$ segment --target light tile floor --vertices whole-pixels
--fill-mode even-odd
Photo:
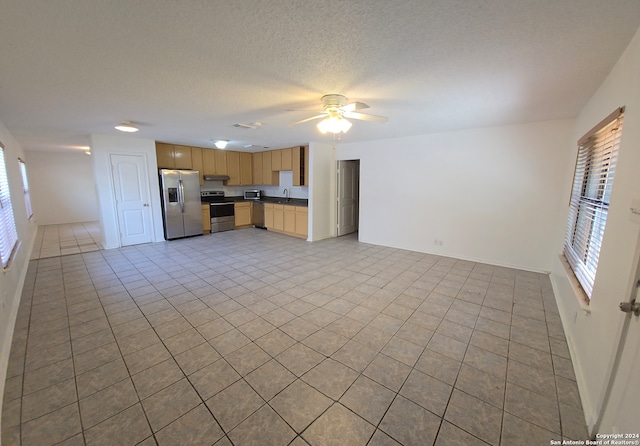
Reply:
[[[37,232],[31,259],[39,259],[96,251],[101,249],[100,241],[101,239],[101,234],[98,222],[86,222],[80,223],[53,225],[40,225]]]
[[[247,229],[167,242],[32,261],[28,272],[14,336],[5,390],[2,420],[2,445],[299,445],[549,445],[551,440],[587,438],[575,377],[549,280],[545,275],[361,243],[349,236],[312,243],[256,229]]]

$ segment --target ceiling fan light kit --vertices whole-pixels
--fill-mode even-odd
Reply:
[[[352,124],[347,120],[338,115],[329,116],[316,125],[318,129],[319,129],[321,133],[325,134],[328,132],[335,133],[333,134],[345,133],[351,128]]]
[[[354,112],[357,110],[369,108],[367,104],[356,102],[348,103],[347,99],[344,95],[336,94],[330,94],[322,97],[323,107],[321,114],[292,123],[291,126],[317,119],[322,118],[324,119],[316,126],[322,134],[331,133],[336,135],[347,132],[353,124],[345,118],[370,121],[383,123],[388,121],[387,117]]]
[[[128,133],[134,133],[140,130],[135,125],[129,121],[123,121],[123,122],[115,126],[114,128],[120,131]]]

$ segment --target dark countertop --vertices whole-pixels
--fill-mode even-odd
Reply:
[[[288,205],[295,206],[308,207],[308,199],[291,198],[287,202],[287,199],[283,197],[265,197],[260,200],[246,200],[241,196],[227,196],[224,201],[233,202],[249,202],[258,201],[261,203],[270,203]]]

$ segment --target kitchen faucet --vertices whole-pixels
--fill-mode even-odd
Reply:
[[[288,189],[285,188],[283,192],[284,196],[285,194],[286,200],[287,201],[291,200],[290,199],[289,193]]]

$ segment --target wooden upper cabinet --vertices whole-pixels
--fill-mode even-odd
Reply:
[[[174,151],[175,167],[178,169],[192,169],[192,160],[191,147],[176,145],[174,145]]]
[[[212,175],[216,174],[216,166],[215,151],[212,149],[202,149],[203,163],[203,173],[207,175]]]
[[[292,170],[293,166],[292,161],[292,148],[282,149],[274,150],[270,151],[272,159],[271,163],[271,167],[272,171],[287,171]]]
[[[267,185],[273,185],[272,180],[273,175],[272,174],[272,151],[262,152],[263,169],[262,180],[262,184]]]
[[[247,152],[239,152],[240,162],[240,185],[249,185],[253,184],[252,171],[252,154]]]
[[[253,169],[252,176],[253,174],[253,179],[252,184],[259,185],[263,184],[263,152],[257,152],[251,154]]]
[[[274,171],[278,171],[282,170],[282,151],[280,150],[272,150],[271,153],[271,170]]]
[[[279,171],[293,171],[293,186],[308,186],[309,158],[309,146],[300,146],[282,149],[251,153],[168,144],[156,141],[156,156],[158,168],[181,169],[192,169],[200,172],[200,185],[204,183],[204,175],[229,175],[227,185],[279,185]]]
[[[309,184],[309,176],[310,170],[309,165],[310,159],[309,150],[309,146],[307,145],[308,146],[301,147],[301,152],[304,157],[304,164],[303,162],[304,169],[301,175],[302,181],[302,185],[308,186]]]
[[[292,159],[293,181],[293,186],[303,186],[308,185],[308,147],[296,147],[292,149]]]
[[[280,150],[281,154],[281,170],[285,171],[289,171],[293,169],[292,158],[292,153],[293,149],[291,148],[288,148]]]
[[[242,184],[240,176],[240,152],[230,151],[229,152],[225,152],[226,156],[227,166],[227,173],[230,178],[227,183],[227,185],[240,185]]]
[[[160,168],[168,168],[173,169],[177,166],[175,165],[174,150],[174,146],[166,143],[156,142],[156,148],[157,166]]]
[[[203,176],[204,172],[203,169],[204,165],[203,164],[203,155],[202,153],[203,149],[198,147],[191,147],[191,152],[192,166],[193,170],[197,170],[199,173],[200,184],[202,185],[204,182]]]
[[[159,168],[182,169],[194,169],[193,164],[194,162],[192,152],[192,148],[187,146],[167,144],[166,143],[156,142],[156,152],[157,164]],[[196,165],[198,166],[198,160],[196,160]],[[198,171],[198,167],[194,168]]]
[[[228,175],[227,164],[227,152],[223,150],[218,150],[214,150],[215,154],[215,167],[216,171],[215,174],[224,175]]]
[[[215,149],[203,149],[203,155],[204,173],[210,175],[228,175],[227,158],[227,151]]]

